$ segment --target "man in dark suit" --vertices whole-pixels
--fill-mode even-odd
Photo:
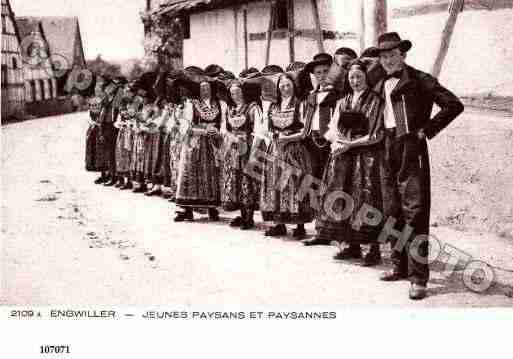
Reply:
[[[319,180],[322,179],[322,175],[330,154],[330,143],[323,137],[327,130],[337,101],[340,96],[338,92],[334,86],[329,84],[327,80],[328,73],[333,62],[333,58],[328,54],[323,53],[315,55],[313,60],[305,66],[304,71],[313,75],[316,79],[317,85],[306,97],[301,104],[301,111],[305,128],[305,138],[304,143],[309,151],[312,158],[313,171],[312,175]],[[308,246],[315,245],[330,245],[330,240],[316,237],[303,243]]]
[[[385,141],[383,177],[385,205],[385,217],[389,216],[383,228],[381,239],[391,238],[393,269],[382,274],[380,279],[386,281],[394,281],[408,278],[411,283],[409,294],[410,299],[423,299],[427,294],[426,288],[429,277],[429,267],[427,263],[430,208],[430,172],[427,139],[433,138],[462,112],[464,108],[459,99],[430,75],[405,64],[406,53],[413,46],[410,41],[401,39],[396,32],[382,34],[378,39],[378,47],[380,62],[387,75],[375,84],[376,92],[381,93],[386,103],[384,113]],[[431,117],[433,104],[437,104],[441,111]]]

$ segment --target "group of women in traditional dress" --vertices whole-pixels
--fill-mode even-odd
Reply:
[[[307,238],[305,224],[316,221],[316,236],[305,245],[330,244],[335,241],[348,243],[348,249],[337,255],[339,259],[357,258],[360,244],[371,244],[370,254],[365,257],[365,265],[376,265],[381,259],[376,239],[378,228],[362,223],[356,228],[358,210],[348,216],[332,215],[343,212],[344,202],[330,198],[334,192],[342,191],[354,199],[357,210],[365,203],[380,210],[384,209],[380,172],[383,120],[383,101],[369,86],[367,79],[369,61],[359,60],[353,50],[345,48],[335,54],[349,61],[338,63],[346,85],[325,86],[329,71],[318,71],[321,66],[332,68],[333,60],[330,55],[320,54],[310,63],[293,63],[284,71],[277,65],[266,66],[261,72],[253,68],[242,72],[238,78],[214,64],[203,70],[193,66],[182,71],[143,74],[141,78],[128,84],[123,78],[97,82],[97,96],[90,101],[91,124],[88,130],[86,145],[86,170],[103,172],[94,182],[152,196],[161,196],[175,203],[177,208],[175,221],[194,220],[194,212],[208,213],[209,219],[216,222],[219,218],[218,209],[238,212],[229,225],[244,230],[255,228],[255,212],[260,210],[263,221],[272,223],[264,233],[268,236],[282,236],[287,234],[287,225],[295,225],[291,235],[298,240]],[[105,132],[115,132],[115,167],[103,165]],[[326,90],[337,97],[330,110],[326,112],[316,95]],[[317,180],[325,190],[310,191],[306,187]],[[165,79],[165,91],[157,84],[162,75]],[[310,88],[300,87],[309,82]]]

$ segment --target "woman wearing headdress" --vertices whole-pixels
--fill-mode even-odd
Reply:
[[[231,221],[229,225],[246,230],[254,227],[253,213],[258,207],[258,178],[253,178],[245,172],[245,168],[250,158],[250,152],[253,139],[254,124],[260,122],[262,117],[262,112],[258,103],[252,99],[249,93],[251,89],[245,88],[241,82],[234,80],[229,84],[228,88],[230,95],[231,103],[227,110],[226,121],[223,125],[221,130],[224,138],[222,176],[222,182],[221,198],[223,208],[228,211],[240,210],[241,215]],[[252,97],[258,98],[258,94]]]
[[[272,221],[276,224],[264,233],[268,236],[278,236],[287,234],[286,224],[296,224],[297,228],[293,232],[293,238],[302,238],[306,235],[304,224],[312,221],[314,214],[308,196],[301,196],[299,189],[305,176],[311,173],[312,169],[310,154],[301,142],[304,138],[304,126],[300,118],[299,107],[300,101],[297,99],[294,80],[290,74],[283,73],[279,78],[277,83],[278,91],[277,102],[270,105],[268,113],[268,121],[269,129],[272,139],[267,151],[267,158],[264,164],[260,203],[263,219],[267,221]]]
[[[102,98],[100,90],[97,92],[92,94],[92,96],[88,99],[89,111],[89,126],[87,130],[86,135],[85,167],[87,171],[97,171],[99,170],[95,160],[96,156],[95,152],[98,133],[98,119],[100,111]],[[95,84],[97,81],[95,78]],[[91,85],[92,88],[94,85]]]
[[[118,116],[114,125],[118,130],[118,134],[116,142],[116,155],[115,153],[117,177],[119,177],[119,181],[115,186],[119,188],[122,188],[126,186],[130,186],[130,163],[132,154],[133,140],[133,133],[130,127],[130,120],[135,114],[133,108],[131,108],[131,104],[134,98],[134,94],[128,84],[126,84],[124,90],[124,95],[122,99]]]
[[[132,163],[132,174],[134,181],[138,184],[133,191],[135,193],[143,193],[148,190],[145,176],[146,152],[149,147],[149,130],[148,125],[155,112],[155,107],[152,102],[153,98],[145,89],[139,89],[138,94],[139,98],[138,101],[140,108],[137,114],[135,125],[135,133],[133,154]]]
[[[359,212],[363,204],[379,211],[383,211],[383,197],[381,187],[380,166],[383,156],[383,115],[384,103],[380,96],[368,87],[366,63],[356,60],[349,65],[348,79],[350,90],[337,104],[325,138],[331,142],[331,154],[322,180],[327,187],[321,203],[322,210],[319,214],[316,225],[319,237],[345,242],[348,246],[334,257],[338,259],[356,259],[362,257],[360,244],[370,244],[370,250],[364,259],[364,265],[369,266],[378,264],[381,259],[379,244],[377,238],[380,230],[380,226],[370,226],[362,222]],[[346,219],[341,217],[346,205],[345,201],[333,201],[334,196],[342,191],[354,200],[353,212]]]
[[[226,111],[226,103],[218,99],[216,95],[215,82],[208,80],[202,80],[199,85],[199,97],[187,103],[185,111],[191,117],[187,119],[189,125],[181,150],[176,200],[177,206],[184,207],[184,211],[177,214],[175,221],[193,220],[193,208],[208,208],[209,218],[214,221],[219,219],[217,208],[220,204],[220,149],[222,141],[219,131],[223,115]]]

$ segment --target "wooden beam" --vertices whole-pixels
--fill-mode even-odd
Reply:
[[[288,22],[288,26],[289,48],[289,62],[292,63],[295,61],[295,34],[294,11],[294,0],[288,0],[287,6]]]
[[[363,52],[366,46],[365,43],[365,26],[364,5],[364,0],[359,0],[359,5],[358,3],[359,9],[359,14],[358,29],[359,35],[358,33],[360,49],[360,53]]]
[[[317,35],[317,42],[318,52],[320,53],[324,52],[323,37],[320,20],[319,12],[317,2],[317,0],[311,0],[312,9],[315,25],[315,27]]]
[[[244,47],[244,64],[246,70],[249,67],[248,50],[248,35],[247,16],[247,9],[243,9],[243,27]]]
[[[274,21],[275,5],[275,1],[270,1],[269,21],[267,33],[266,49],[265,58],[265,66],[269,65],[270,55],[270,50],[272,33]]]
[[[449,5],[449,9],[450,13],[444,28],[442,34],[440,45],[431,73],[434,77],[438,77],[440,73],[449,48],[451,39],[455,26],[458,16],[463,7],[464,0],[453,0]]]

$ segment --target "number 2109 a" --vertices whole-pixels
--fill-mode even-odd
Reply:
[[[45,346],[40,346],[40,353],[43,354],[69,354],[70,352],[69,346],[63,345],[59,346],[49,345],[43,345]]]

